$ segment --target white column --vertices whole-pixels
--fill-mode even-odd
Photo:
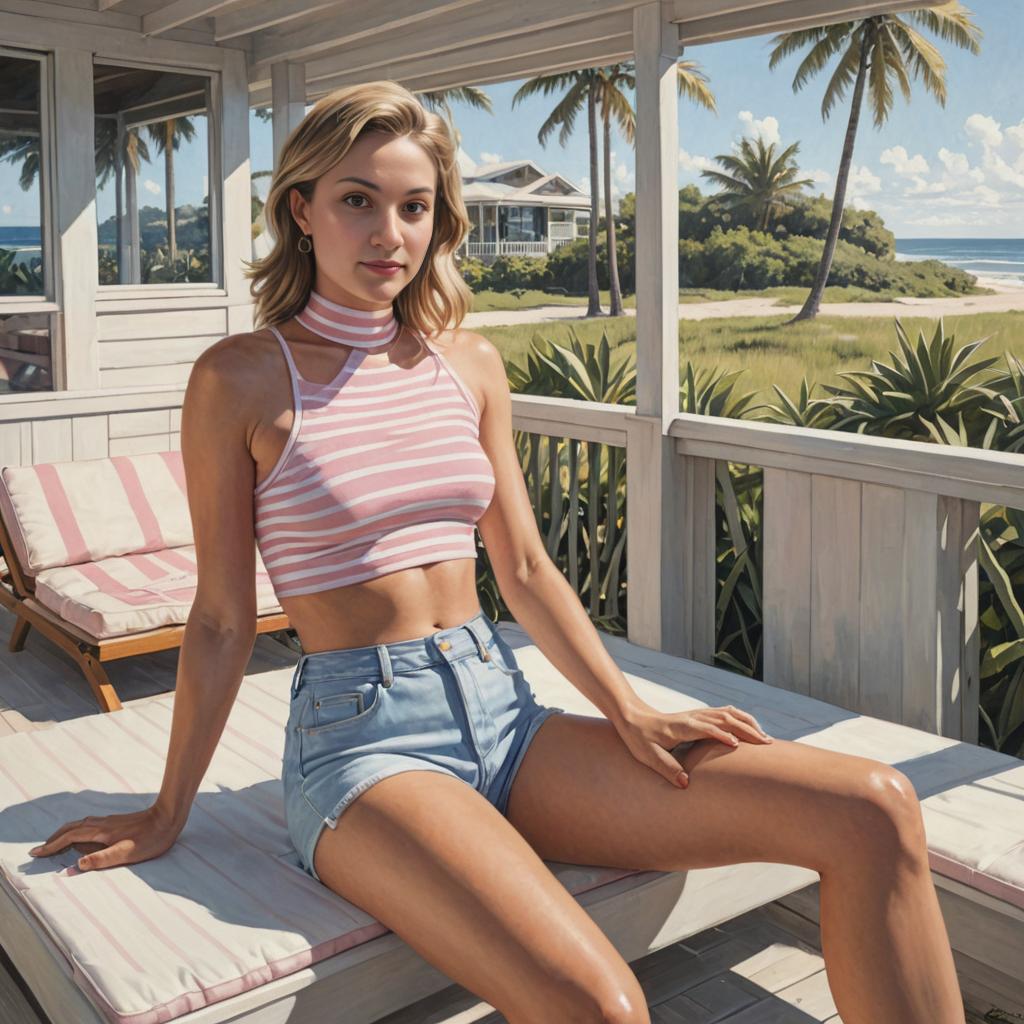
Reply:
[[[637,416],[629,428],[627,458],[628,516],[628,639],[645,646],[692,658],[695,649],[692,613],[693,550],[693,512],[685,503],[694,497],[692,469],[685,458],[675,455],[675,441],[665,433],[678,411],[679,375],[678,332],[678,93],[676,65],[679,53],[678,28],[671,22],[675,4],[658,0],[633,9],[633,30],[636,65],[636,246]]]
[[[214,217],[221,226],[220,250],[223,255],[223,284],[228,296],[228,333],[239,333],[252,328],[252,300],[242,261],[251,258],[251,196],[248,85],[245,52],[233,51],[226,58],[220,81],[220,96],[215,95],[212,105],[217,116],[213,118],[220,135],[218,166],[210,168],[210,181],[221,180],[221,214],[217,216],[214,189],[210,188],[211,206],[211,259],[217,251],[217,242],[213,228]]]
[[[58,243],[54,265],[57,284],[56,297],[61,307],[59,339],[54,339],[53,377],[55,389],[77,390],[99,388],[99,378],[95,299],[98,277],[98,239],[95,198],[95,153],[93,101],[93,60],[91,51],[57,47],[53,56],[55,95],[54,151],[56,195],[54,204]]]
[[[305,64],[286,62],[279,62],[271,65],[273,146],[274,156],[273,168],[276,172],[280,152],[288,136],[304,117],[306,101],[305,88]]]

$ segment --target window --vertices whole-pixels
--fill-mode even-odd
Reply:
[[[211,80],[208,76],[95,62],[94,71],[96,158],[96,197],[100,285],[139,284],[211,283],[220,279],[219,267],[213,265],[209,190],[211,159],[209,121]]]
[[[48,234],[49,208],[48,180],[50,153],[44,91],[46,55],[0,47],[0,394],[52,389],[51,314],[38,308],[47,303],[52,291]]]
[[[42,194],[44,157],[41,108],[42,58],[0,48],[0,198],[0,296],[45,296],[47,290],[44,272]]]

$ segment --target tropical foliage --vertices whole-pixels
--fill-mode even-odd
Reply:
[[[760,136],[752,142],[749,138],[741,139],[738,153],[720,154],[714,158],[725,170],[704,169],[700,174],[720,186],[721,190],[710,198],[731,214],[740,211],[747,213],[755,222],[759,231],[768,232],[772,219],[787,208],[787,200],[799,194],[805,187],[813,185],[813,178],[797,179],[799,170],[794,158],[800,145],[796,141],[777,155],[774,142],[767,145]]]

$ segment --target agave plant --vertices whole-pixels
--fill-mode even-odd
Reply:
[[[44,293],[43,270],[43,262],[40,256],[31,257],[28,263],[14,263],[18,254],[16,250],[0,249],[0,295],[40,295]]]
[[[1012,352],[1006,351],[1005,356],[1009,371],[985,383],[973,386],[973,390],[983,395],[986,401],[984,412],[992,418],[987,432],[982,447],[992,447],[1000,451],[1019,452],[1024,450],[1024,364]]]
[[[989,337],[969,343],[954,352],[954,335],[946,335],[941,317],[931,341],[926,341],[923,330],[919,332],[916,347],[911,344],[899,319],[895,321],[900,353],[891,351],[892,366],[872,359],[872,369],[863,371],[840,371],[839,376],[850,379],[849,388],[822,385],[844,409],[837,417],[833,428],[927,442],[938,436],[930,427],[938,427],[937,421],[941,414],[954,420],[963,412],[971,435],[976,437],[978,421],[983,421],[984,395],[971,385],[980,373],[998,361],[994,357],[968,365],[968,359]]]
[[[625,452],[620,448],[595,442],[515,431],[515,441],[537,524],[550,558],[561,567],[597,625],[612,633],[625,633]],[[533,338],[524,368],[513,362],[507,369],[510,387],[514,392],[624,404],[635,404],[635,364],[630,350],[612,350],[605,334],[596,347],[583,344],[572,330],[568,346]],[[484,573],[481,583],[490,606],[500,612],[500,598]],[[486,565],[485,551],[480,560]]]
[[[808,396],[813,388],[803,376],[801,383],[800,394],[795,402],[776,384],[772,385],[779,397],[781,406],[766,403],[753,407],[748,411],[752,412],[765,408],[768,412],[757,418],[763,421],[817,429],[831,429],[835,423],[837,403],[835,399],[813,399]]]

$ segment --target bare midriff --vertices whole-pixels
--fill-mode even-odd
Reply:
[[[459,625],[481,611],[476,586],[476,559],[460,558],[399,570],[368,581],[320,592],[283,598],[280,603],[307,654],[330,650],[356,648],[423,637],[439,630]]]

